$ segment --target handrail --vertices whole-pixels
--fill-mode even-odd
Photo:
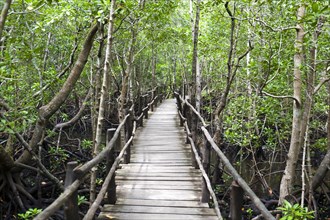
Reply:
[[[94,167],[106,158],[109,153],[114,147],[116,142],[120,135],[120,131],[127,121],[133,112],[134,104],[133,104],[124,119],[119,125],[116,130],[111,140],[106,143],[106,147],[96,156],[91,160],[80,166],[74,169],[74,173],[76,180],[71,183],[56,200],[34,218],[34,220],[42,220],[47,219],[63,206],[68,200],[78,189],[80,185],[84,180],[87,175],[86,174]],[[129,147],[134,137],[136,129],[136,119],[134,119],[133,126],[133,131],[129,139],[114,162],[108,174],[96,199],[88,211],[84,219],[92,219],[88,216],[93,216],[95,213],[105,193],[104,191],[108,188],[109,183],[121,159],[126,151]],[[158,96],[154,96],[150,103],[146,104],[148,110],[153,105]],[[156,88],[152,90],[153,92]]]
[[[45,209],[33,219],[36,220],[43,220],[47,219],[59,209],[63,206],[63,205],[74,192],[78,189],[80,185],[83,181],[82,179],[77,179],[69,186],[65,189],[63,193],[61,193],[59,197]]]
[[[238,173],[234,167],[233,167],[228,159],[216,144],[211,136],[207,130],[203,125],[201,128],[205,136],[212,147],[218,155],[228,170],[229,172],[237,182],[250,197],[252,201],[254,204],[266,219],[273,219],[275,220],[274,216],[273,216],[261,201],[256,195],[246,182]]]
[[[220,211],[219,206],[215,192],[213,191],[211,183],[205,170],[202,164],[201,159],[199,155],[195,145],[193,139],[188,135],[188,139],[192,148],[193,152],[195,156],[195,160],[197,161],[198,165],[199,168],[202,173],[202,175],[204,179],[209,192],[210,192],[214,205],[215,210],[219,220],[222,220],[223,218]],[[190,133],[187,122],[184,123],[187,134],[190,134]]]
[[[190,107],[190,108],[200,120],[202,122],[203,126],[201,126],[201,128],[205,137],[210,144],[211,146],[223,162],[225,166],[228,170],[229,172],[246,193],[250,196],[252,201],[257,208],[261,213],[265,219],[270,220],[275,220],[275,218],[256,195],[246,182],[238,173],[234,167],[231,164],[228,159],[225,155],[216,144],[206,128],[208,126],[207,125],[204,120],[194,107],[187,101],[189,100],[183,100],[182,98],[179,93],[175,92],[175,95],[178,96],[181,101],[185,104]],[[189,141],[192,138],[188,137]]]
[[[133,130],[132,135],[123,148],[120,152],[120,154],[116,157],[115,161],[112,166],[107,176],[97,197],[92,205],[89,209],[85,216],[84,216],[83,220],[89,220],[93,219],[94,216],[97,209],[102,201],[103,198],[106,193],[108,187],[111,179],[113,175],[116,170],[118,165],[119,165],[120,161],[124,155],[125,152],[132,142],[135,135],[136,127],[136,123],[134,120]]]
[[[83,165],[75,169],[74,171],[78,178],[85,175],[88,172],[95,166],[100,163],[103,159],[105,159],[110,150],[113,148],[114,144],[119,136],[120,131],[126,122],[128,117],[130,116],[130,113],[126,115],[124,119],[117,128],[115,133],[112,139],[107,143],[105,148],[97,155],[91,160],[87,162]]]

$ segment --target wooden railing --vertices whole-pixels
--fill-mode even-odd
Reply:
[[[127,112],[127,114],[117,128],[111,128],[107,130],[106,139],[106,147],[96,156],[91,160],[82,165],[78,166],[78,162],[74,161],[68,163],[67,166],[65,182],[65,191],[51,204],[38,215],[33,220],[44,220],[50,218],[55,212],[64,207],[64,218],[68,220],[76,220],[80,219],[79,215],[78,200],[78,196],[77,191],[79,187],[89,175],[87,174],[102,161],[106,161],[107,164],[106,169],[107,175],[95,200],[82,220],[90,220],[94,218],[95,214],[107,192],[108,204],[115,204],[117,198],[116,193],[115,172],[120,162],[124,157],[124,163],[130,163],[130,147],[134,137],[137,126],[143,126],[143,118],[147,119],[149,110],[153,111],[159,102],[162,102],[163,95],[158,93],[158,89],[156,88],[143,95],[138,98],[138,104],[134,103]],[[121,145],[120,133],[123,129],[125,133],[125,146],[120,150],[119,155],[115,157],[116,154],[115,149],[119,149]],[[137,116],[134,115],[136,105],[137,107]]]
[[[253,203],[265,219],[270,220],[275,220],[274,216],[269,211],[249,186],[232,165],[228,159],[214,141],[209,132],[207,123],[205,121],[195,108],[191,105],[187,99],[183,99],[176,91],[174,94],[177,101],[177,106],[180,117],[180,125],[185,127],[187,138],[187,144],[189,142],[195,155],[193,162],[193,166],[200,169],[203,175],[202,197],[200,202],[209,202],[210,196],[211,195],[219,219],[222,219],[218,205],[217,199],[213,190],[209,179],[210,161],[210,156],[213,152],[218,156],[228,171],[232,176],[234,180],[232,185],[231,208],[231,219],[240,219],[241,211],[241,207],[237,206],[237,204],[242,204],[243,198],[243,193],[237,193],[235,192],[243,191],[249,196]],[[194,139],[197,135],[197,129],[200,129],[203,133],[204,141],[204,145],[201,162],[200,149],[196,148]]]

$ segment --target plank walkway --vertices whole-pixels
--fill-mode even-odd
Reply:
[[[207,204],[199,202],[201,194],[201,181],[202,179],[200,171],[195,169],[191,165],[191,151],[189,145],[185,144],[184,130],[179,127],[179,121],[176,108],[175,100],[165,100],[156,110],[145,123],[144,127],[137,132],[132,149],[131,164],[123,164],[121,169],[116,171],[117,194],[117,201],[115,205],[104,205],[103,209],[98,219],[143,220],[153,219],[154,220],[173,220],[186,219],[193,220],[197,219],[210,220],[217,219],[214,209],[210,209]]]

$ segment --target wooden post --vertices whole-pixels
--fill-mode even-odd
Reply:
[[[203,167],[209,177],[210,163],[210,151],[211,147],[210,144],[206,138],[204,136],[204,148],[202,156],[203,161]],[[202,195],[201,202],[206,203],[208,203],[210,199],[210,193],[208,189],[205,181],[203,177],[202,186]]]
[[[115,173],[114,173],[110,181],[107,191],[107,195],[108,203],[111,204],[115,204],[117,199],[116,192]],[[115,154],[115,148],[121,147],[116,145],[120,145],[120,135],[119,135],[114,145],[107,156],[107,161],[106,170],[108,174],[115,160],[116,155]],[[107,142],[108,142],[113,138],[115,131],[116,133],[116,128],[112,128],[107,130]]]
[[[186,119],[187,124],[189,129],[190,129],[190,120],[191,120],[189,112],[189,108],[187,104],[185,103],[184,103],[182,115],[183,113],[183,115]],[[186,140],[186,144],[189,144],[189,141],[187,136]]]
[[[159,95],[159,100],[161,104],[163,101],[163,94],[161,92]]]
[[[133,119],[134,115],[132,111],[130,111],[126,112],[130,114],[125,124],[126,136],[125,134],[126,143],[129,140],[132,135],[133,129]],[[130,164],[131,149],[131,145],[127,147],[126,153],[124,159],[124,163],[128,164],[129,162]]]
[[[144,116],[142,114],[142,117],[140,117],[139,125],[142,127],[143,127],[143,120]]]
[[[79,217],[78,198],[78,193],[77,191],[72,194],[72,195],[67,201],[64,206],[64,219],[67,220],[77,220],[81,219]],[[66,188],[72,184],[76,179],[76,178],[73,171],[75,167],[79,166],[77,161],[67,162],[66,174],[65,181],[65,188]]]
[[[244,191],[243,190],[236,181],[233,181],[231,186],[231,190],[230,209],[230,216],[229,216],[231,220],[241,220],[242,218],[243,197],[244,193]]]
[[[153,113],[154,109],[154,103],[156,102],[152,102],[151,106],[151,110]],[[154,91],[152,91],[151,94],[151,102],[154,98]]]
[[[148,107],[144,109],[144,115],[145,119],[148,119],[148,113],[149,107]]]
[[[191,151],[192,152],[191,155],[191,159],[192,165],[195,169],[199,169],[199,167],[195,157],[195,153],[194,155],[192,148]]]
[[[151,112],[154,112],[154,103],[156,102],[152,102],[151,105],[151,109],[150,107]]]
[[[144,107],[143,100],[143,96],[140,95],[139,98],[138,104],[139,102],[138,107],[138,114],[139,116],[142,112]]]
[[[182,104],[182,103],[179,95],[177,94],[175,95],[176,97],[178,110],[182,115],[183,117]],[[183,126],[183,118],[180,117],[180,126]]]

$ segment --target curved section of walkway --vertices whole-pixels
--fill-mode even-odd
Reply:
[[[116,205],[105,205],[98,219],[143,220],[161,220],[165,219],[172,220],[186,219],[193,220],[197,219],[210,220],[217,219],[216,215],[214,210],[209,208],[207,204],[199,202],[201,194],[201,183],[202,179],[200,171],[195,169],[191,165],[191,151],[189,145],[185,144],[184,130],[179,127],[179,121],[176,108],[175,100],[166,100],[152,113],[150,113],[150,117],[145,123],[144,127],[137,132],[132,151],[131,164],[122,164],[122,168],[116,171],[117,195],[118,199]]]

